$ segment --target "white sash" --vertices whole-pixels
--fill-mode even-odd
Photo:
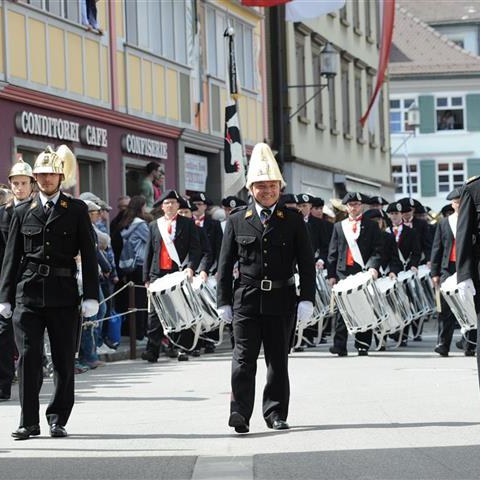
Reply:
[[[178,253],[174,244],[171,234],[168,233],[168,228],[167,223],[164,219],[162,222],[163,217],[157,219],[157,224],[165,246],[170,257],[180,268],[181,264]]]
[[[351,227],[349,217],[341,222],[344,235],[346,239],[354,260],[359,265],[364,269],[365,268],[365,264],[360,251],[356,240],[357,240],[360,234],[361,226],[359,224],[356,234]]]
[[[401,235],[403,231],[403,224],[396,228],[399,228],[399,232],[398,236],[399,240],[398,241],[393,230],[393,226],[391,229],[389,226],[388,230],[394,235],[397,245],[398,244],[400,239],[401,239]],[[400,260],[405,268],[408,262],[405,258],[400,248],[399,247],[397,248]]]
[[[458,218],[458,214],[455,213],[448,216],[448,221],[452,232],[455,240],[456,238],[456,234]]]

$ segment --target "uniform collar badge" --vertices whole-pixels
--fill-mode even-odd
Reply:
[[[33,209],[37,207],[37,202],[33,201],[35,202],[32,202],[30,209]]]
[[[247,210],[246,215],[245,213],[245,218],[248,218],[252,216],[253,215],[253,211],[251,210]]]
[[[276,213],[277,213],[277,217],[281,218],[282,220],[284,217],[284,212],[280,210],[277,210]]]
[[[67,208],[68,204],[66,200],[61,200],[60,202],[60,206],[63,208]]]

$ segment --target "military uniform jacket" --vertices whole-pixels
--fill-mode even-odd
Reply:
[[[79,304],[75,256],[81,254],[84,299],[99,299],[98,267],[93,230],[85,202],[67,197],[61,193],[48,218],[45,213],[39,195],[17,205],[14,210],[2,268],[0,284],[0,302],[19,303],[27,306],[40,307],[59,307],[74,306]],[[50,267],[50,273],[43,267],[43,274],[28,267],[28,263],[41,264]],[[54,272],[60,268],[64,273],[60,276]]]
[[[431,264],[431,276],[441,276],[442,281],[449,277],[455,271],[451,271],[450,256],[454,241],[454,236],[449,223],[448,218],[444,218],[437,226],[432,247]]]
[[[270,315],[282,315],[294,311],[297,299],[294,285],[279,287],[266,292],[258,286],[245,283],[241,278],[252,279],[258,282],[262,280],[285,281],[293,276],[297,266],[300,279],[300,300],[315,302],[315,276],[314,257],[304,218],[296,211],[277,205],[269,220],[263,225],[256,211],[255,204],[253,203],[247,207],[240,207],[232,212],[227,221],[224,234],[219,264],[217,284],[217,306],[232,305],[236,313],[254,316],[261,314]],[[240,276],[233,286],[233,268],[237,260]]]
[[[174,244],[181,262],[185,262],[184,268],[191,268],[194,272],[198,267],[202,253],[200,245],[199,235],[193,220],[178,215],[176,219],[176,224]],[[143,266],[143,276],[145,282],[154,280],[160,277],[165,273],[160,270],[159,261],[162,241],[162,237],[156,220],[149,224],[149,237],[145,249],[145,258]],[[174,261],[172,271],[177,271],[178,267]]]
[[[412,221],[412,226],[413,230],[417,233],[420,243],[421,247],[421,252],[423,255],[422,262],[425,263],[430,260],[431,256],[432,243],[433,241],[432,231],[429,226],[429,225],[425,220],[414,218]]]
[[[392,272],[396,274],[403,270],[403,265],[401,261],[399,256],[397,244],[395,238],[393,234],[385,231],[381,231],[382,242],[381,257],[381,266],[385,272]]]
[[[211,265],[212,265],[214,260],[213,255],[206,231],[203,228],[196,226],[197,233],[198,232],[201,250],[201,259],[197,269],[198,273],[204,271],[208,273]]]
[[[0,207],[0,267],[3,261],[6,245],[8,239],[9,231],[11,220],[13,214],[14,204],[12,200]]]
[[[380,230],[378,226],[374,221],[362,217],[360,228],[360,233],[357,240],[357,244],[361,253],[366,269],[373,268],[377,270],[380,268],[381,262],[382,239]],[[343,278],[348,275],[347,267],[346,263],[347,259],[348,244],[343,231],[341,222],[337,222],[334,226],[329,248],[329,253],[327,263],[328,278]],[[361,267],[356,264],[360,271]]]
[[[406,225],[403,225],[402,230],[399,241],[397,245],[402,254],[404,259],[407,263],[405,267],[406,270],[413,266],[418,268],[420,261],[422,253],[420,239],[417,231],[411,228]]]
[[[205,216],[203,227],[207,235],[210,246],[211,252],[212,254],[210,258],[211,261],[209,265],[207,265],[207,272],[211,269],[214,271],[216,271],[218,267],[218,261],[220,254],[221,247],[223,235],[221,224],[219,221],[213,219],[209,216]]]
[[[312,242],[316,260],[321,259],[325,262],[327,261],[329,245],[332,233],[333,228],[333,224],[325,220],[319,219],[310,215],[308,221],[308,225],[310,229],[310,233],[312,238]]]
[[[461,282],[468,279],[472,279],[478,292],[479,285],[480,281],[478,268],[480,260],[480,176],[466,183],[463,190],[460,203],[459,215],[457,223],[456,244],[456,258],[457,282]],[[480,298],[477,292],[475,299]]]

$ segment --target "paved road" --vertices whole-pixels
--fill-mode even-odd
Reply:
[[[244,436],[234,435],[227,426],[229,394],[229,351],[181,363],[165,360],[153,365],[137,361],[116,362],[77,377],[77,401],[68,429],[70,436],[65,439],[51,439],[47,434],[46,422],[42,419],[42,437],[20,442],[9,438],[10,432],[18,426],[17,390],[12,402],[0,404],[0,479],[192,479],[196,480],[235,479],[478,479],[480,475],[480,407],[475,358],[467,358],[455,351],[449,358],[441,358],[433,353],[434,335],[427,335],[422,343],[411,343],[407,349],[372,354],[368,357],[332,357],[324,346],[291,356],[292,392],[290,422],[292,429],[286,432],[274,432],[266,428],[259,409],[265,370],[263,362],[259,362],[257,404],[251,423],[251,434]],[[42,389],[42,415],[51,389],[51,384],[48,380]]]

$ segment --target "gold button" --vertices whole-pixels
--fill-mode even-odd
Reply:
[[[46,244],[48,247],[50,244],[50,242],[47,241]]]
[[[46,256],[47,261],[49,259],[51,258],[48,256]]]
[[[263,253],[266,254],[267,254],[267,250],[264,250]]]
[[[47,227],[46,232],[50,232],[50,229],[48,228]]]
[[[267,242],[267,240],[268,239],[264,238],[264,242]]]
[[[266,263],[264,263],[264,266],[267,267],[269,265]]]

